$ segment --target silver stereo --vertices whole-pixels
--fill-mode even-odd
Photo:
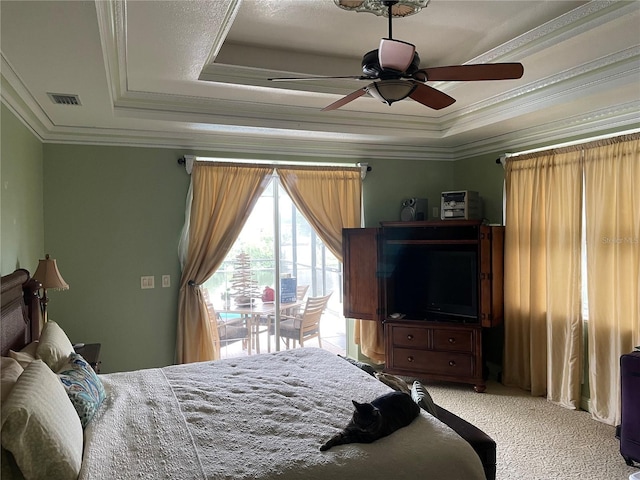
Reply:
[[[482,219],[482,206],[481,199],[476,191],[450,191],[441,193],[441,220],[458,219]]]

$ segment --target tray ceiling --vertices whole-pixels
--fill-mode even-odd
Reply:
[[[270,76],[361,75],[360,59],[387,35],[388,19],[370,14],[344,11],[329,0],[57,1],[1,1],[2,99],[43,142],[160,146],[258,154],[303,155],[355,158],[394,158],[451,160],[608,131],[638,127],[640,116],[640,1],[467,1],[433,0],[419,14],[393,20],[393,37],[415,44],[423,68],[468,63],[521,62],[526,70],[521,80],[428,83],[458,100],[451,106],[437,112],[407,99],[388,106],[366,95],[335,111],[322,112],[321,108],[368,83],[355,80],[324,80],[300,82],[268,82]],[[49,94],[77,94],[80,105],[55,104]]]

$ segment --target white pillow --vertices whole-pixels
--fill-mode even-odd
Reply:
[[[43,360],[55,373],[66,362],[70,354],[74,352],[73,346],[64,331],[60,328],[58,324],[52,321],[47,321],[44,326],[39,340],[39,344],[36,353],[36,357]]]
[[[1,421],[1,446],[11,452],[24,477],[31,480],[50,479],[67,480],[77,479],[81,466],[83,446],[83,431],[78,416],[59,379],[43,361],[35,360],[27,367],[19,378],[9,396],[2,406]]]
[[[1,357],[0,370],[0,396],[2,403],[6,399],[24,369],[15,359],[8,357]]]
[[[17,361],[25,369],[32,361],[36,359],[36,353],[38,345],[38,340],[32,342],[27,345],[20,351],[9,350],[9,356]]]

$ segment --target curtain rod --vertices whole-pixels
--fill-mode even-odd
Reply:
[[[295,162],[273,161],[263,161],[265,160],[250,161],[239,159],[220,159],[218,160],[242,163],[254,163],[267,164],[275,166],[347,166],[351,166],[350,164],[346,164],[313,162]],[[372,171],[372,167],[366,163],[356,163],[352,166],[365,167],[367,172]],[[187,162],[187,156],[178,157],[177,164],[186,166]],[[189,156],[189,158],[194,160],[198,157],[193,156]]]
[[[630,130],[622,131],[604,135],[592,137],[584,139],[548,146],[538,148],[514,153],[506,153],[495,160],[496,164],[500,164],[504,165],[504,161],[508,157],[518,156],[526,154],[539,152],[567,147],[581,145],[585,145],[589,143],[611,138],[639,133],[640,129],[632,129]]]

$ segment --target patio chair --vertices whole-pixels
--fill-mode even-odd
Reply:
[[[222,347],[241,340],[248,342],[249,338],[249,330],[247,327],[244,319],[240,317],[223,319],[220,314],[216,312],[211,301],[207,289],[203,290],[203,297],[206,304],[210,322],[213,324],[214,314],[216,320],[220,343]]]
[[[304,342],[313,338],[318,338],[318,343],[321,349],[320,322],[322,314],[326,307],[332,292],[325,296],[315,297],[308,297],[304,310],[299,314],[294,316],[282,315],[280,325],[280,337],[285,340],[286,348],[290,349],[290,340],[293,340],[293,346],[295,347],[296,340],[303,348]],[[271,333],[275,330],[273,327]]]
[[[298,285],[296,289],[296,292],[297,300],[302,301],[304,298],[309,288],[309,285]]]
[[[294,307],[285,310],[283,314],[292,317],[298,316],[301,313],[303,305],[302,302],[304,299],[309,288],[309,284],[305,285],[298,285],[296,289],[296,298],[299,304]]]

